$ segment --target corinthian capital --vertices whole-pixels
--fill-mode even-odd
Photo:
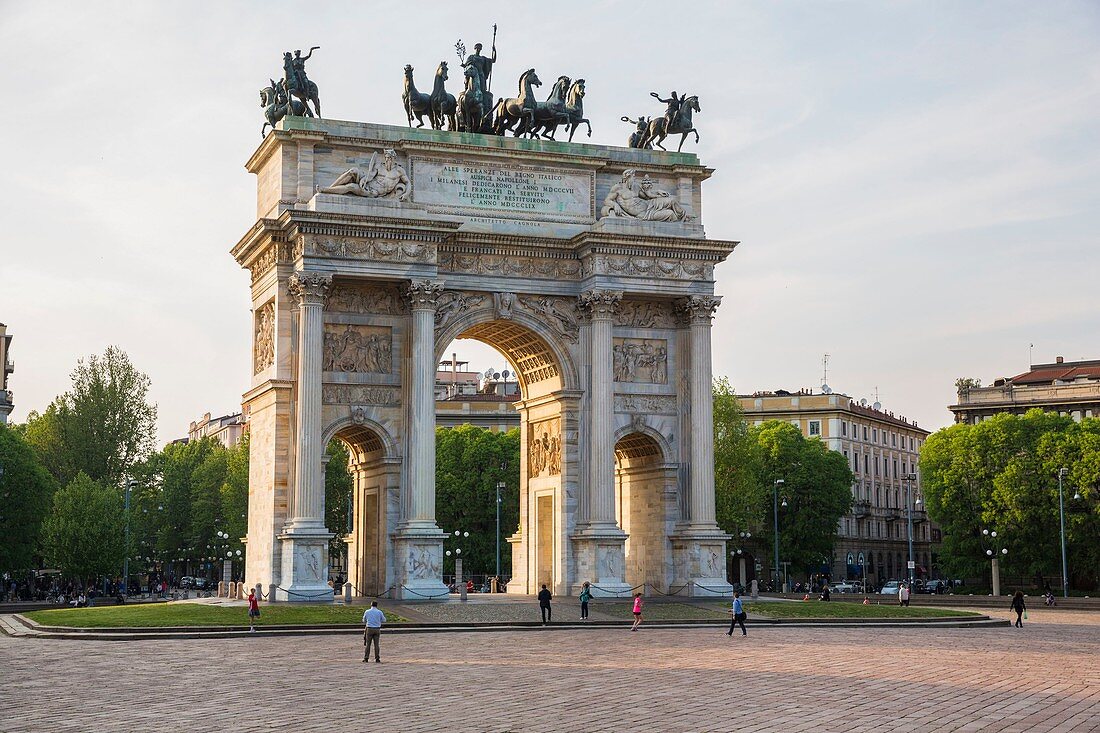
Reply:
[[[678,301],[677,305],[678,309],[685,317],[688,322],[693,324],[702,323],[709,324],[721,302],[721,296],[707,295],[691,296]]]
[[[623,291],[597,290],[592,290],[582,293],[578,298],[578,308],[591,319],[612,319],[618,310],[619,304],[623,296]]]
[[[411,309],[416,310],[435,310],[438,299],[443,290],[443,281],[424,279],[412,279],[406,293]]]
[[[332,284],[332,273],[308,272],[297,271],[288,279],[288,290],[291,295],[299,299],[300,305],[323,305]]]

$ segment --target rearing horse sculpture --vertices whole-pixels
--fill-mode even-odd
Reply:
[[[405,89],[402,97],[408,120],[408,124],[411,128],[414,115],[418,121],[418,128],[424,126],[423,116],[427,114],[431,122],[431,100],[430,95],[418,92],[413,81],[413,69],[412,65],[406,65],[404,69],[405,79]]]
[[[645,140],[639,147],[644,148],[654,145],[663,150],[667,150],[660,143],[670,134],[680,133],[682,136],[677,151],[681,150],[688,133],[694,133],[696,142],[699,143],[699,134],[692,124],[692,111],[701,112],[697,96],[693,95],[683,99],[675,121],[670,129],[666,129],[665,119],[661,117],[655,118],[650,121],[646,134]]]
[[[558,126],[567,122],[567,118],[565,110],[565,102],[571,80],[568,76],[560,76],[554,84],[546,102],[537,102],[534,112],[534,126],[528,126],[524,121],[518,130],[517,135],[528,134],[533,138],[539,137],[541,131],[542,137],[551,139]]]
[[[446,60],[441,62],[436,72],[433,90],[430,96],[431,104],[431,122],[433,129],[442,129],[445,117],[448,124],[448,131],[456,131],[456,100],[454,96],[446,92],[444,84],[448,77],[448,68]]]
[[[466,67],[464,74],[465,80],[465,89],[459,94],[457,102],[458,122],[458,130],[466,132],[481,132],[484,113],[484,98],[481,91],[480,72],[475,66],[471,65]]]
[[[289,113],[296,116],[304,115],[305,106],[302,101],[288,98],[283,82],[271,80],[270,86],[260,90],[260,106],[264,108],[266,121],[261,131],[261,137],[265,137],[267,126],[274,128],[278,121],[282,119]]]
[[[533,93],[533,87],[541,86],[541,82],[533,68],[524,72],[519,79],[519,97],[502,99],[497,104],[494,110],[496,121],[494,127],[494,134],[503,135],[505,131],[511,131],[516,122],[524,119],[525,123],[513,134],[518,138],[525,129],[528,130],[534,127],[534,116],[537,103]]]

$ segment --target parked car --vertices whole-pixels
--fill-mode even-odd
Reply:
[[[189,589],[193,588],[194,577],[188,576],[183,576],[180,580],[179,587],[183,589]]]
[[[858,587],[845,581],[833,584],[831,587],[831,592],[836,593],[854,593],[858,592]]]
[[[948,591],[948,586],[946,582],[942,580],[929,580],[923,585],[922,592],[929,594],[943,594]]]
[[[900,588],[900,583],[896,580],[890,580],[883,586],[879,592],[882,595],[898,595]]]

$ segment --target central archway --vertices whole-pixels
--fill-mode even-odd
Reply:
[[[504,319],[497,308],[483,308],[461,314],[436,332],[436,360],[441,358],[454,339],[473,339],[486,344],[499,352],[515,369],[521,397],[513,404],[520,417],[519,520],[516,528],[501,528],[506,533],[515,529],[507,538],[512,547],[512,565],[508,593],[532,594],[542,583],[556,589],[565,583],[569,561],[567,535],[569,528],[563,518],[569,502],[574,501],[583,469],[578,449],[578,427],[575,423],[579,404],[576,369],[570,356],[568,338],[551,326],[527,314],[511,313]]]

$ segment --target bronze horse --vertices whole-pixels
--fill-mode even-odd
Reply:
[[[701,112],[697,96],[693,95],[683,99],[675,121],[670,129],[666,129],[665,119],[661,117],[654,118],[649,123],[644,142],[637,147],[645,148],[655,145],[662,150],[666,150],[660,143],[670,134],[681,133],[681,139],[677,151],[681,150],[687,134],[694,133],[696,142],[699,143],[699,134],[692,124],[692,111]]]
[[[278,82],[270,79],[271,85],[260,90],[260,106],[264,108],[266,121],[261,131],[261,137],[265,137],[267,127],[275,127],[278,121],[284,118],[288,113],[295,116],[302,116],[305,111],[305,105],[301,100],[289,98],[282,80]]]
[[[418,128],[424,126],[423,116],[428,115],[430,123],[432,119],[431,115],[432,105],[430,95],[421,93],[416,89],[413,79],[413,67],[406,64],[404,68],[405,82],[405,89],[402,97],[408,120],[408,124],[411,128],[414,115],[418,121]]]
[[[519,77],[519,96],[515,98],[505,98],[500,100],[493,111],[495,116],[494,133],[501,136],[507,131],[511,131],[513,126],[521,120],[526,124],[520,126],[514,133],[517,138],[526,131],[534,127],[534,116],[537,103],[533,93],[533,88],[542,85],[534,69],[530,68]]]

